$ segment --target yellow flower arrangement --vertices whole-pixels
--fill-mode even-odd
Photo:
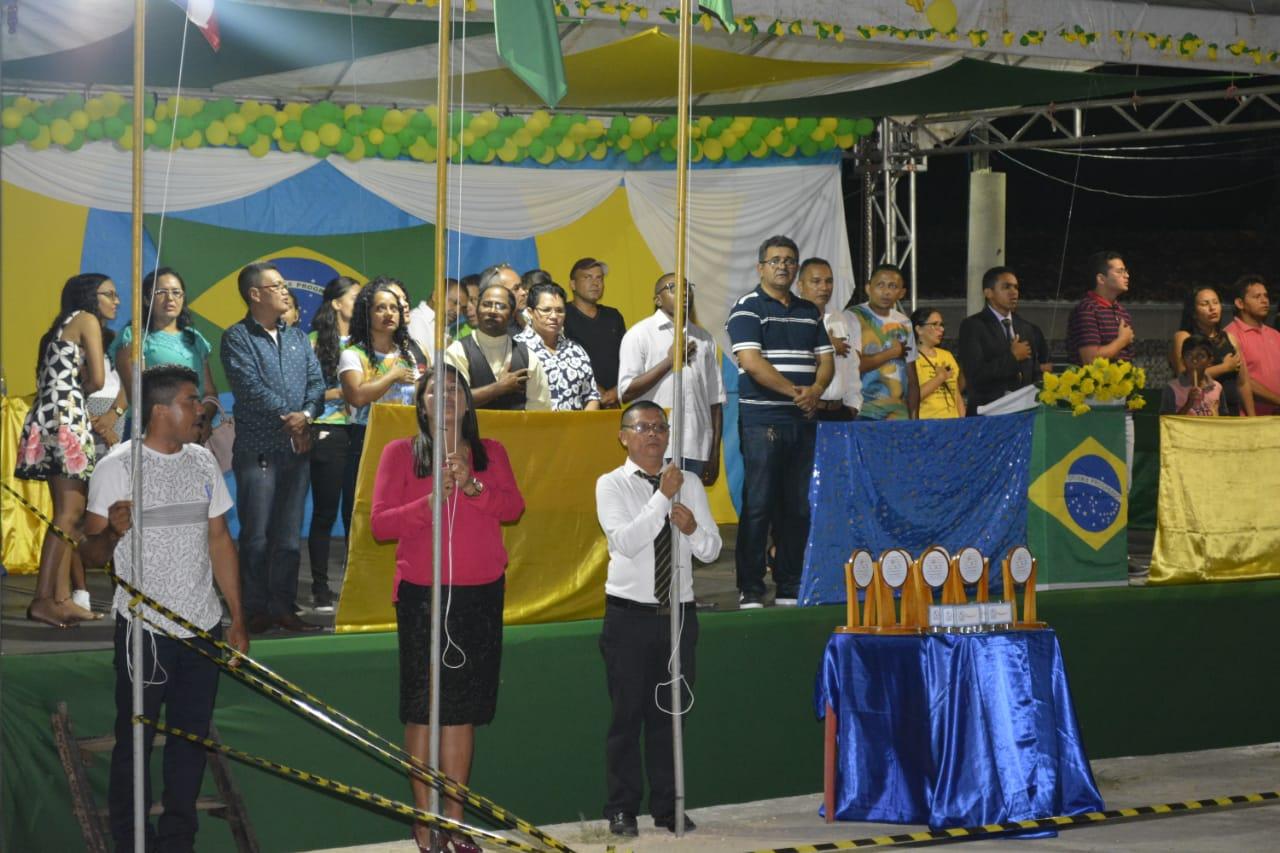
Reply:
[[[1123,402],[1130,411],[1143,408],[1146,400],[1138,393],[1145,385],[1145,371],[1127,362],[1113,362],[1104,358],[1098,358],[1089,364],[1065,370],[1061,374],[1047,373],[1042,377],[1042,388],[1037,398],[1046,405],[1069,407],[1074,415],[1081,415],[1090,411],[1093,405],[1104,404],[1118,405]]]

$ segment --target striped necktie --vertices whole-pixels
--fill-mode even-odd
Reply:
[[[654,539],[654,594],[660,606],[670,606],[670,585],[672,573],[672,533],[669,519],[664,519],[664,524]],[[658,491],[660,480],[658,475],[650,475],[640,469],[634,473],[648,482],[651,486],[654,492]]]

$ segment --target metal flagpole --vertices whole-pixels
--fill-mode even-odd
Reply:
[[[676,245],[674,319],[671,450],[673,463],[681,467],[683,458],[683,372],[686,351],[687,293],[687,220],[692,26],[693,0],[680,0],[676,153]],[[671,538],[673,570],[670,575],[671,693],[675,803],[673,830],[677,838],[684,835],[685,794],[682,727],[683,708],[682,703],[681,631],[684,612],[680,598],[681,586],[679,569],[683,543],[674,530]]]
[[[133,331],[131,350],[131,385],[134,417],[131,433],[131,467],[133,534],[131,543],[132,583],[143,590],[142,481],[142,446],[141,433],[143,316],[141,288],[143,261],[143,198],[144,160],[145,0],[135,0],[132,153],[132,247],[131,318]],[[133,717],[132,734],[134,833],[134,853],[144,853],[150,803],[145,801],[147,768],[144,747],[144,726],[136,721],[144,712],[144,693],[143,622],[135,616],[132,622],[130,657],[131,661]]]
[[[435,388],[434,412],[435,434],[432,441],[432,554],[433,576],[431,606],[431,644],[429,728],[429,768],[439,771],[440,766],[440,720],[442,581],[442,541],[443,495],[442,482],[445,427],[444,423],[443,364],[445,321],[445,294],[447,218],[447,183],[449,156],[449,67],[451,0],[445,0],[439,4],[438,60],[437,64],[436,205],[433,299],[435,318],[433,365]],[[430,792],[430,811],[440,813],[440,792],[433,786]]]

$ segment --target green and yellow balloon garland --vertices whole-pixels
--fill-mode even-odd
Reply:
[[[265,156],[272,148],[324,158],[336,153],[354,162],[367,157],[436,161],[437,108],[405,109],[327,102],[278,104],[192,98],[159,100],[146,96],[144,142],[152,149],[224,147],[245,149],[255,157]],[[492,111],[449,113],[449,158],[453,161],[518,163],[530,160],[546,165],[559,161],[603,160],[614,152],[633,165],[652,159],[674,163],[677,126],[675,118],[619,115],[606,119],[539,110],[526,116],[500,115]],[[739,162],[749,158],[812,156],[837,148],[849,149],[875,129],[870,118],[703,117],[690,122],[690,160]],[[73,152],[89,141],[107,140],[126,150],[132,149],[132,103],[115,91],[91,98],[72,93],[46,101],[23,96],[5,96],[0,114],[0,145],[24,144],[35,151],[55,146]]]

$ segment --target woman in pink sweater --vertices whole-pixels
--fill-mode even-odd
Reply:
[[[497,441],[480,439],[469,386],[451,365],[445,365],[444,395],[445,468],[443,474],[444,528],[441,532],[444,627],[440,696],[441,772],[467,785],[474,751],[474,727],[492,722],[496,705],[501,653],[504,573],[507,560],[500,524],[517,520],[525,507],[504,448]],[[415,394],[419,435],[388,443],[379,461],[371,513],[372,533],[378,540],[397,540],[393,599],[396,603],[400,664],[400,714],[409,751],[426,764],[428,758],[431,619],[432,547],[432,448],[436,386],[431,373],[419,380]],[[436,838],[436,848],[448,843],[456,853],[480,850],[464,837]],[[415,780],[412,785],[416,805],[425,810],[429,805],[429,787]],[[462,820],[462,802],[447,798],[443,813],[454,820]],[[414,836],[422,850],[430,849],[426,826],[415,825]]]

